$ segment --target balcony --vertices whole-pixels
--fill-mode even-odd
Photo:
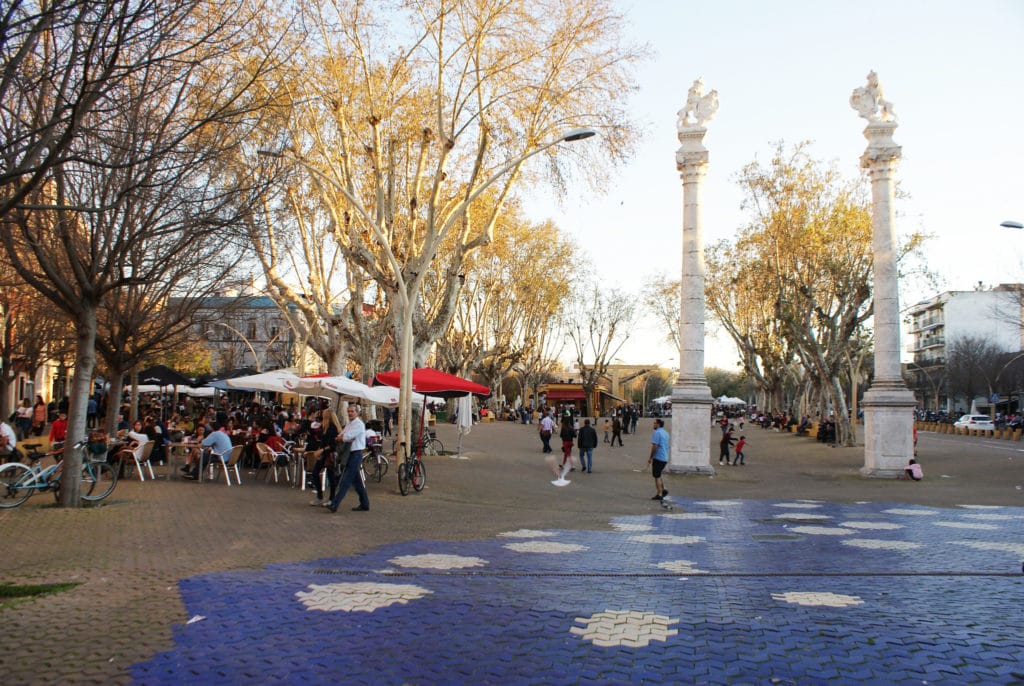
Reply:
[[[945,346],[945,336],[932,336],[915,341],[911,352],[917,353],[921,351]]]

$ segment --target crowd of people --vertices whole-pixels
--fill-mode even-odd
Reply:
[[[141,397],[138,406],[139,418],[132,422],[125,420],[130,408],[126,403],[119,408],[113,437],[94,429],[93,440],[107,442],[109,462],[120,465],[122,472],[131,463],[142,460],[147,450],[150,464],[167,461],[169,446],[173,443],[188,445],[181,469],[185,478],[196,479],[214,457],[228,453],[235,446],[242,446],[242,464],[253,469],[262,465],[257,444],[264,443],[276,454],[281,454],[294,444],[300,444],[313,467],[309,480],[316,493],[314,504],[336,511],[350,487],[359,495],[358,511],[369,510],[368,496],[359,474],[363,450],[389,434],[394,414],[383,407],[383,419],[363,422],[361,406],[349,405],[346,411],[348,421],[343,425],[327,399],[310,398],[302,407],[288,407],[262,402],[232,402],[226,395],[214,400],[185,397],[176,406],[170,397],[154,394]],[[12,415],[11,422],[0,422],[0,461],[22,459],[16,448],[17,443],[43,434],[49,425],[49,442],[59,444],[67,437],[67,397],[54,407],[56,414],[50,418],[48,404],[38,395],[35,405],[23,401]],[[89,398],[89,428],[96,429],[106,420],[98,398]],[[323,481],[329,486],[324,493]]]

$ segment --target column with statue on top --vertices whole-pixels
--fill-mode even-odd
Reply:
[[[676,166],[683,184],[683,237],[680,318],[680,370],[671,395],[672,408],[671,447],[668,471],[678,473],[715,474],[710,462],[710,418],[713,400],[704,372],[705,261],[702,236],[701,189],[710,156],[702,143],[707,130],[705,126],[717,113],[718,105],[717,91],[704,92],[704,83],[698,78],[689,89],[686,105],[678,112],[677,133],[680,146],[676,153]]]
[[[876,73],[872,70],[867,77],[867,84],[853,91],[849,103],[868,123],[864,133],[869,145],[861,158],[861,167],[867,170],[871,181],[874,291],[874,334],[875,342],[874,379],[861,404],[864,409],[865,429],[865,462],[860,474],[870,477],[891,477],[900,475],[913,455],[913,411],[917,402],[902,380],[900,365],[900,326],[897,261],[897,243],[895,235],[895,168],[901,156],[901,147],[893,141],[893,134],[898,125],[892,103],[885,99]]]

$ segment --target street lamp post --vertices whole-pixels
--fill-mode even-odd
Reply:
[[[407,279],[384,231],[353,190],[318,169],[300,156],[281,151],[259,150],[258,155],[284,159],[301,166],[320,181],[325,182],[344,196],[369,227],[375,239],[383,250],[396,279],[396,289],[402,309],[402,321],[399,344],[400,380],[398,411],[399,415],[398,440],[404,446],[410,445],[411,425],[410,419],[412,392],[413,313],[412,308],[416,293],[427,274],[411,273],[411,279]],[[574,128],[554,139],[528,151],[511,160],[497,169],[458,204],[453,209],[438,233],[441,237],[463,217],[470,206],[479,196],[508,173],[515,169],[528,159],[564,142],[575,142],[596,136],[596,130],[589,128]],[[398,460],[405,460],[402,453]]]
[[[938,412],[939,408],[940,389],[933,379],[931,375],[927,370],[927,369],[914,362],[907,363],[909,367],[913,367],[923,373],[927,379],[930,387],[931,387],[934,393],[935,405],[935,411]]]

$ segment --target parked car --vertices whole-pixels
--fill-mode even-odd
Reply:
[[[954,427],[958,429],[995,430],[993,423],[989,417],[985,415],[962,415],[959,420],[954,423]]]

